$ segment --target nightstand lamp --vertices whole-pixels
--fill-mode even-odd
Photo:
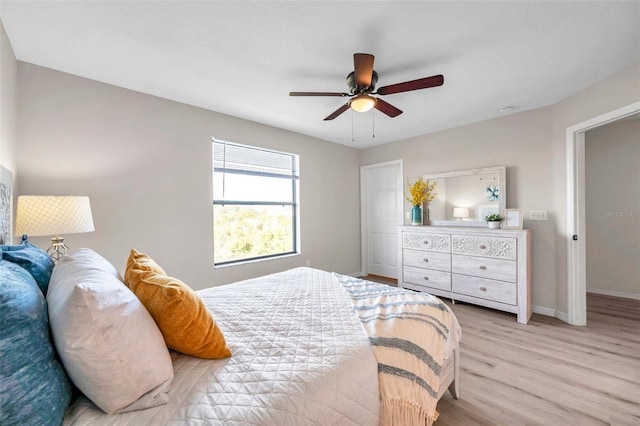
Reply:
[[[469,216],[469,210],[468,208],[458,207],[454,207],[453,212],[453,217],[458,219],[459,220],[463,220],[463,218],[468,218]]]
[[[15,235],[20,236],[25,234],[29,236],[47,236],[54,235],[51,239],[51,245],[46,251],[56,263],[63,256],[70,253],[70,249],[64,243],[64,239],[60,234],[70,234],[91,232],[95,230],[92,217],[89,198],[85,196],[18,196]]]

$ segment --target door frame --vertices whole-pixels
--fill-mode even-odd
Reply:
[[[403,160],[399,159],[385,162],[367,165],[360,167],[360,197],[361,201],[360,205],[361,221],[361,275],[367,276],[368,271],[367,267],[368,261],[368,253],[367,216],[367,211],[366,213],[368,191],[367,184],[365,177],[366,172],[372,169],[395,165],[399,166],[401,179],[399,184],[398,193],[399,201],[398,205],[400,206],[399,217],[403,218],[404,203],[403,202],[403,181],[404,177]]]
[[[581,326],[586,325],[586,259],[585,210],[585,132],[640,112],[640,102],[636,102],[626,106],[577,124],[566,129],[566,152],[567,188],[567,243],[568,251],[567,266],[568,308],[567,316],[569,324]],[[573,240],[576,235],[578,240]]]

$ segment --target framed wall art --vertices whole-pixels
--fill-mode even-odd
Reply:
[[[502,226],[503,229],[523,229],[523,216],[522,209],[504,209],[504,215],[505,217]]]

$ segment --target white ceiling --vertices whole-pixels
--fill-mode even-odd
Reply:
[[[640,2],[580,1],[441,2],[229,1],[83,1],[0,1],[0,14],[17,59],[111,84],[359,148],[394,141],[493,118],[501,107],[510,106],[517,112],[552,104],[640,60]],[[353,113],[349,110],[333,121],[322,120],[346,101],[342,98],[288,97],[288,91],[348,91],[344,77],[353,70],[353,52],[374,53],[379,87],[442,73],[445,78],[444,86],[383,97],[405,113],[393,119],[378,112]]]

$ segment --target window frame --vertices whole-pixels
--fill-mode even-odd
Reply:
[[[299,255],[299,155],[292,153],[256,146],[231,142],[222,139],[212,138],[212,182],[215,182],[215,175],[216,172],[239,175],[286,179],[291,181],[291,201],[258,201],[224,200],[216,199],[215,188],[215,183],[213,190],[213,206],[219,205],[248,206],[290,206],[292,217],[292,234],[291,238],[292,250],[288,251],[271,254],[224,261],[220,262],[216,262],[215,249],[215,235],[212,239],[214,246],[214,267],[222,267],[237,264],[254,262],[295,255]],[[291,157],[291,175],[287,175],[262,171],[242,170],[224,167],[216,167],[215,148],[216,143],[241,147],[258,151],[262,151],[270,153],[274,153]],[[215,226],[215,214],[211,216]]]

